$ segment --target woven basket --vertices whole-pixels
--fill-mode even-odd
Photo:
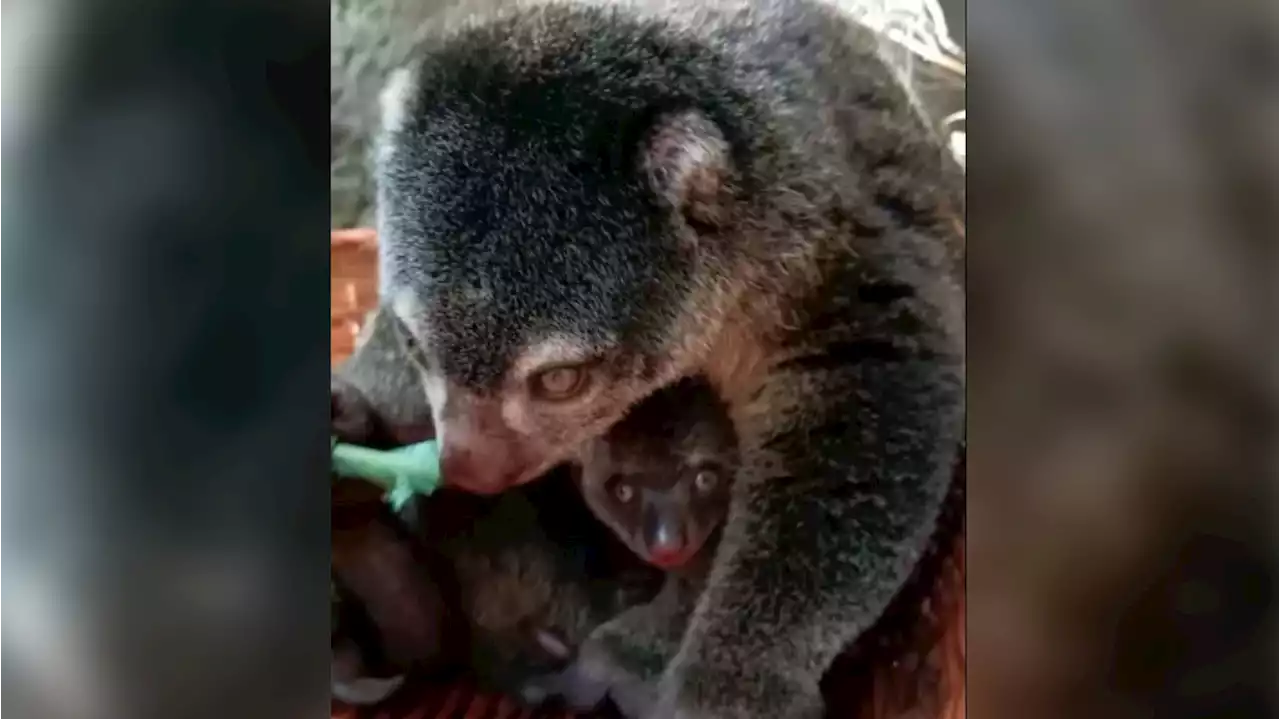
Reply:
[[[917,719],[931,715],[937,719],[965,719],[964,553],[962,540],[956,544],[931,593],[931,608],[916,646],[936,672],[934,679],[924,679],[919,671],[903,669],[897,662],[877,664],[869,669],[852,666],[848,677],[840,671],[835,691],[827,695],[831,719]],[[336,365],[351,353],[362,321],[377,302],[377,254],[375,233],[370,230],[340,230],[331,233],[331,362]],[[481,694],[465,684],[408,687],[383,706],[358,710],[333,703],[331,713],[333,719],[574,719],[574,714],[547,710],[535,712],[523,709],[508,699]],[[919,706],[933,707],[921,713]]]
[[[356,337],[366,314],[373,309],[377,301],[377,256],[375,233],[371,230],[343,230],[331,232],[331,364],[335,365],[347,357],[353,350]]]

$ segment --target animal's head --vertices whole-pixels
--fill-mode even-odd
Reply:
[[[742,290],[733,273],[738,218],[748,216],[737,197],[742,178],[734,139],[742,130],[723,119],[746,116],[745,110],[717,112],[736,100],[722,90],[727,83],[685,72],[699,62],[713,76],[715,60],[697,55],[702,50],[618,33],[614,22],[584,32],[582,15],[548,9],[536,20],[473,30],[434,49],[423,63],[394,77],[383,94],[384,129],[377,153],[382,292],[411,332],[435,416],[446,482],[475,492],[492,493],[532,480],[620,419],[630,406],[665,384],[696,371],[727,303]]]
[[[588,443],[582,454],[579,480],[585,500],[596,516],[639,556],[654,565],[666,568],[680,567],[695,557],[728,514],[731,484],[738,466],[738,441],[727,410],[708,383],[695,377],[662,390],[637,405],[605,435]]]

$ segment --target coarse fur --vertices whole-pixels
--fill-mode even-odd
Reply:
[[[353,479],[334,483],[334,564],[339,612],[333,638],[333,695],[350,702],[374,703],[399,686],[398,673],[465,671],[486,688],[516,694],[528,679],[560,669],[569,658],[566,650],[549,650],[542,636],[548,632],[567,648],[576,647],[594,628],[628,608],[651,600],[659,590],[664,574],[635,557],[590,515],[568,470],[561,467],[535,485],[488,499],[445,490],[410,503],[397,517],[388,509],[376,487]],[[393,314],[377,309],[369,315],[354,353],[334,371],[334,432],[344,441],[391,446],[431,435],[430,412]]]
[[[559,468],[540,482],[496,497],[483,497],[447,490],[419,500],[411,522],[436,566],[447,567],[446,585],[453,588],[449,603],[467,623],[469,634],[463,655],[455,659],[457,668],[466,671],[483,688],[517,696],[529,679],[559,670],[571,658],[570,654],[595,628],[629,608],[651,601],[660,589],[664,574],[632,557],[586,510],[566,469]],[[545,636],[552,636],[561,648],[549,649]]]
[[[718,534],[728,514],[733,479],[738,467],[738,442],[727,409],[705,378],[693,376],[662,389],[639,403],[603,436],[590,441],[578,457],[577,482],[589,509],[638,557],[669,572],[661,594],[652,602],[634,607],[596,628],[578,648],[570,666],[547,677],[538,677],[522,695],[557,694],[576,710],[592,709],[608,696],[627,717],[642,716],[655,700],[657,681],[683,630],[684,619],[702,587],[718,541]]]
[[[465,6],[467,13],[479,8],[502,6],[507,0],[330,0],[331,114],[331,170],[330,175],[331,227],[336,229],[373,226],[374,186],[370,142],[379,119],[377,97],[389,74],[411,58],[415,49],[429,33],[452,24]]]
[[[451,607],[439,573],[423,567],[423,553],[383,501],[378,489],[359,480],[345,479],[334,483],[332,514],[333,533],[331,561],[334,590],[333,605],[331,683],[333,696],[350,704],[377,703],[401,685],[406,672],[437,672],[447,665],[466,635],[458,630],[464,626]]]
[[[331,0],[331,167],[330,180],[331,228],[346,228],[369,225],[373,218],[373,179],[370,169],[369,142],[378,119],[376,108],[377,89],[386,81],[388,72],[410,56],[414,42],[412,33],[404,29],[421,27],[428,4],[418,0]]]
[[[724,398],[741,442],[742,462],[716,560],[664,675],[654,717],[807,717],[821,714],[818,680],[835,656],[874,622],[904,582],[927,544],[959,450],[963,419],[962,173],[877,53],[875,37],[825,5],[799,0],[609,5],[559,4],[521,8],[432,41],[384,94],[384,125],[377,152],[381,292],[412,331],[451,482],[491,494],[535,479],[621,418],[632,404],[681,377],[704,373]],[[547,394],[565,367],[573,372],[570,396]]]
[[[331,375],[331,420],[336,434],[370,447],[386,448],[404,445],[434,437],[431,410],[422,388],[420,378],[408,358],[405,342],[406,331],[391,312],[376,308],[367,314],[351,355]]]
[[[641,559],[667,570],[679,570],[700,553],[727,516],[732,481],[738,467],[737,437],[726,407],[703,377],[685,379],[658,391],[633,407],[626,416],[599,438],[589,441],[577,458],[577,482],[592,513]]]
[[[482,497],[446,490],[417,500],[398,517],[380,516],[357,528],[344,527],[344,534],[360,531],[363,542],[337,540],[338,615],[333,634],[333,694],[347,703],[376,703],[400,686],[403,674],[443,676],[463,671],[482,688],[517,696],[530,680],[562,671],[575,649],[596,628],[628,609],[652,601],[661,588],[664,574],[633,557],[589,514],[565,468],[536,484],[494,497]],[[559,644],[548,647],[547,635]]]
[[[400,686],[407,671],[439,671],[464,639],[439,577],[443,573],[423,567],[426,556],[384,500],[380,488],[355,478],[333,482],[331,493],[331,561],[337,611],[332,636],[331,686],[334,697],[350,703],[376,703]],[[368,314],[352,355],[331,373],[331,425],[333,434],[341,440],[385,449],[432,436],[431,415],[416,374],[406,360],[401,329],[392,313],[376,310]]]

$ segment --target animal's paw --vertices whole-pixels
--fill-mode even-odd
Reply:
[[[338,640],[332,649],[331,662],[331,695],[339,701],[353,705],[373,705],[381,702],[396,692],[403,683],[404,677],[400,675],[379,677],[371,675],[365,665],[364,657],[358,644],[348,636]]]
[[[344,681],[335,680],[331,681],[331,695],[342,702],[356,706],[361,706],[377,704],[387,699],[401,687],[404,681],[404,676],[396,676],[386,678],[362,677]]]
[[[672,667],[658,687],[656,700],[642,719],[821,719],[824,714],[824,704],[817,683],[800,680],[795,677],[773,672],[751,673],[738,669],[725,669]]]
[[[526,682],[519,693],[524,702],[535,706],[553,698],[560,698],[566,706],[578,711],[585,711],[597,708],[608,696],[625,716],[638,718],[646,715],[656,699],[656,682],[648,683],[622,665],[603,639],[593,638],[586,641],[580,646],[567,666],[554,672],[536,677]]]
[[[656,681],[647,682],[635,677],[615,681],[609,689],[609,696],[620,713],[628,719],[643,719],[651,715],[657,705],[658,694]]]
[[[610,690],[610,684],[604,677],[594,676],[579,663],[575,662],[563,670],[535,677],[525,682],[518,692],[522,701],[531,706],[537,706],[558,697],[569,707],[578,711],[585,711],[595,708],[604,700]]]

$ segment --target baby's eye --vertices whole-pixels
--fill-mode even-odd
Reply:
[[[634,490],[632,486],[625,482],[620,481],[615,483],[613,490],[614,495],[619,502],[625,504],[630,502],[634,497]]]
[[[694,480],[694,485],[696,490],[701,493],[707,493],[713,490],[719,484],[720,478],[716,471],[709,469],[703,469],[696,474]]]

